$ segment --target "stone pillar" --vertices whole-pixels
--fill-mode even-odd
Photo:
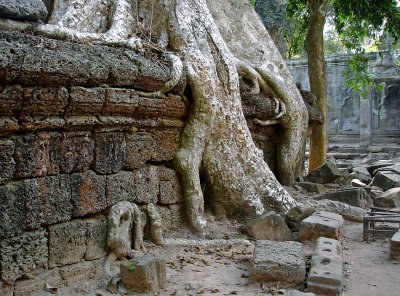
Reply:
[[[369,146],[371,144],[372,140],[372,95],[373,90],[370,90],[368,94],[367,98],[360,98],[360,146],[365,148]]]

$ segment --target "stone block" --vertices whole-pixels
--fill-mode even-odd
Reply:
[[[106,208],[107,205],[106,200],[105,190],[106,184],[106,177],[104,176],[98,175],[92,171],[87,171],[83,173],[70,174],[71,198],[71,202],[73,207],[72,214],[74,217],[78,217],[83,216],[90,213],[97,213]]]
[[[182,229],[181,228],[184,223],[185,225],[185,218],[184,205],[185,204],[181,203],[180,204],[176,204],[167,206],[162,206],[156,205],[156,209],[159,214],[160,214],[162,223],[162,230],[164,234],[169,234],[177,232]]]
[[[378,171],[374,177],[371,183],[372,186],[377,186],[381,188],[385,191],[393,187],[400,187],[400,174],[395,173],[386,171]]]
[[[154,140],[151,134],[146,132],[139,132],[132,134],[126,134],[126,139],[127,151],[126,162],[125,166],[129,169],[137,169],[145,165],[146,161],[150,160],[152,156],[153,150],[155,145]]]
[[[281,215],[277,214],[273,211],[256,218],[252,220],[246,225],[244,229],[247,234],[252,238],[259,240],[263,240],[286,241],[293,240],[292,234]]]
[[[356,177],[363,182],[368,184],[371,182],[372,178],[369,172],[366,167],[362,166],[357,166],[359,167],[354,167],[352,168],[352,172],[354,172]]]
[[[152,256],[140,256],[132,260],[121,263],[120,267],[121,273],[121,280],[123,285],[129,289],[136,292],[141,293],[152,292],[156,293],[160,290],[165,288],[167,284],[166,268],[166,264],[165,260],[156,258]]]
[[[61,145],[61,158],[60,169],[62,173],[66,173],[83,172],[88,170],[94,159],[94,141],[91,136],[91,132],[72,132],[68,133],[64,133],[62,138]]]
[[[400,187],[396,187],[388,190],[384,192],[380,195],[374,198],[373,200],[374,206],[384,208],[392,208],[399,207],[400,205]]]
[[[81,286],[85,282],[93,278],[95,271],[95,267],[92,261],[83,261],[78,263],[61,267],[59,268],[59,272],[65,286],[72,287]]]
[[[0,88],[0,116],[13,117],[21,111],[23,99],[23,88],[18,85],[2,85]]]
[[[324,211],[337,214],[342,215],[343,218],[350,221],[359,222],[363,222],[363,216],[365,216],[367,211],[364,209],[357,207],[351,206],[347,204],[337,201],[325,200],[323,200],[319,202],[316,208],[317,211]]]
[[[25,87],[23,91],[24,101],[22,106],[22,110],[20,114],[19,119],[22,123],[34,123],[34,122],[46,120],[46,118],[57,117],[62,117],[68,104],[68,99],[69,95],[67,89],[63,87]]]
[[[106,180],[106,192],[107,206],[111,206],[121,201],[132,201],[136,200],[134,173],[127,171],[121,171],[116,174],[111,175],[107,175]]]
[[[158,130],[152,131],[152,136],[154,143],[150,160],[158,162],[165,161],[170,161],[174,159],[176,153],[179,148],[180,142],[180,132],[182,132],[178,129],[176,130]]]
[[[291,241],[285,242],[280,242],[260,240],[255,242],[253,261],[253,267],[250,274],[250,282],[262,282],[270,284],[279,284],[280,287],[298,287],[302,286],[306,275],[306,266],[305,264],[303,248],[301,243]]]
[[[36,276],[31,279],[21,281],[17,281],[14,288],[14,296],[37,296],[52,295],[53,293],[46,288],[49,287],[58,288],[62,287],[62,280],[60,276],[58,268],[54,268],[50,270],[40,270],[40,272],[37,272]]]
[[[374,176],[376,172],[377,169],[382,168],[389,166],[395,165],[393,164],[395,163],[391,160],[386,160],[382,159],[372,163],[372,164],[367,165],[366,167],[371,176]]]
[[[33,22],[41,21],[45,21],[48,13],[46,7],[42,1],[38,0],[0,0],[0,17],[8,19],[23,21],[35,21]]]
[[[400,230],[393,235],[393,236],[390,241],[390,258],[396,260],[400,260]]]
[[[314,183],[324,184],[333,182],[334,181],[340,177],[341,175],[335,163],[325,163],[307,175],[307,180]]]
[[[299,242],[300,241],[310,240],[314,241],[319,237],[325,237],[329,238],[338,239],[341,235],[342,228],[344,221],[341,215],[336,214],[323,211],[319,211],[314,213],[314,214],[303,220],[300,226],[298,237]]]
[[[361,188],[363,188],[367,186],[367,184],[366,184],[360,180],[358,179],[352,179],[351,182],[351,186]]]
[[[326,190],[324,186],[321,184],[309,182],[305,181],[307,182],[296,182],[295,185],[299,186],[308,192],[313,193],[320,193],[325,191]]]
[[[28,179],[24,181],[26,206],[27,213],[26,214],[26,225],[28,229],[35,229],[43,225],[47,225],[69,220],[71,217],[72,207],[71,202],[70,179],[68,175],[58,175],[56,176],[45,177],[34,179]]]
[[[13,141],[4,139],[0,139],[0,185],[6,184],[8,181],[12,179],[14,174],[15,168],[15,162],[13,157],[15,149],[15,145]]]
[[[49,267],[52,268],[58,266],[62,266],[76,263],[82,260],[86,252],[86,224],[81,220],[73,220],[68,222],[49,226]]]
[[[44,229],[40,229],[32,232],[24,232],[22,235],[0,241],[0,272],[2,281],[8,284],[12,284],[16,280],[20,278],[29,276],[35,269],[42,267],[47,269],[48,255],[47,239],[46,237],[47,233]]]
[[[317,296],[313,293],[309,292],[301,292],[296,290],[292,290],[288,292],[284,295],[287,296]]]
[[[310,216],[316,211],[315,208],[311,207],[305,208],[295,207],[293,207],[286,213],[285,220],[286,223],[290,229],[295,232],[298,232],[302,221],[306,218]]]
[[[160,190],[158,203],[163,204],[171,204],[178,203],[183,201],[182,187],[181,180],[179,174],[175,170],[160,166],[159,170],[160,180]]]
[[[70,92],[70,98],[69,105],[67,111],[67,116],[74,115],[84,116],[91,115],[99,115],[103,107],[105,100],[105,89],[101,88],[86,88],[78,86],[74,86],[76,87],[71,87]]]
[[[93,218],[85,219],[84,222],[86,223],[87,233],[85,260],[92,260],[101,258],[107,255],[107,238],[108,230],[107,219],[104,215],[100,215]]]
[[[364,208],[369,208],[372,204],[372,200],[365,190],[362,188],[350,188],[352,189],[347,189],[335,191],[336,192],[330,192],[314,198],[317,200],[322,200],[326,199],[336,201],[342,202],[352,206]]]
[[[60,157],[60,133],[39,133],[38,135],[30,134],[20,136],[15,138],[15,159],[16,163],[15,172],[15,176],[19,178],[36,177],[50,175],[54,175],[59,173]]]
[[[343,278],[342,259],[342,247],[340,242],[336,240],[323,237],[320,237],[316,242],[311,261],[311,268],[307,280],[307,290],[319,295],[335,296],[339,295],[344,277]]]
[[[25,194],[26,189],[24,185],[24,180],[19,182],[10,182],[6,185],[0,186],[0,240],[6,238],[21,234],[24,230],[26,226]]]
[[[148,165],[134,172],[135,191],[135,195],[133,201],[135,203],[142,203],[146,204],[151,203],[158,203],[159,187],[159,171],[157,166],[150,166]]]
[[[135,111],[138,106],[139,102],[139,98],[135,90],[130,89],[112,88],[106,88],[105,101],[103,112],[110,114],[127,115],[131,116]]]
[[[115,173],[122,169],[126,159],[126,145],[124,133],[116,132],[110,132],[108,133],[96,133],[94,139],[95,137],[95,154],[94,169],[97,173],[102,174],[110,174]]]

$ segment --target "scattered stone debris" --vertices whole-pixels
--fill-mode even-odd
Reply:
[[[341,174],[338,169],[335,163],[331,162],[327,162],[310,173],[306,177],[308,181],[315,183],[323,184],[330,183],[341,177]]]
[[[364,209],[357,207],[351,206],[342,202],[329,200],[321,200],[315,208],[319,211],[324,211],[341,215],[345,220],[357,222],[362,222],[365,215],[367,211]]]
[[[302,221],[299,231],[298,238],[299,241],[304,241],[309,240],[313,241],[320,237],[326,237],[335,239],[339,239],[341,234],[341,229],[343,225],[344,221],[341,215],[336,214],[323,211],[319,211]]]
[[[315,293],[321,295],[333,296],[338,295],[341,289],[343,279],[342,256],[342,247],[340,242],[331,238],[320,237],[316,242],[311,261],[311,269],[307,281],[307,290]]]
[[[289,241],[293,239],[292,234],[281,215],[275,213],[272,211],[252,220],[244,227],[244,232],[252,238],[259,240]]]
[[[302,244],[294,241],[281,242],[262,240],[260,240],[255,243],[253,262],[254,265],[250,275],[250,282],[264,282],[272,285],[278,283],[279,283],[280,287],[299,287],[303,284],[306,273],[306,269],[304,257],[304,253]]]
[[[362,166],[357,166],[359,167],[354,167],[350,169],[355,175],[359,180],[367,184],[369,184],[370,183],[372,179],[371,175],[367,169],[366,167]]]
[[[377,186],[381,188],[385,191],[393,187],[400,187],[400,175],[395,173],[383,171],[378,171],[375,175],[371,183],[371,185],[373,185]]]
[[[396,187],[388,190],[384,192],[379,196],[375,197],[373,200],[374,206],[378,207],[387,208],[395,208],[400,206],[400,187]]]
[[[295,185],[299,186],[308,192],[313,193],[321,193],[325,191],[326,190],[324,186],[321,184],[305,181],[303,182],[296,182]]]
[[[302,292],[295,290],[291,290],[293,291],[289,291],[286,295],[287,296],[317,296],[313,293],[309,292]]]

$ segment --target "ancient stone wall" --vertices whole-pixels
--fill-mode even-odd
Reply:
[[[335,56],[326,58],[327,82],[328,92],[328,132],[332,139],[349,138],[363,138],[363,133],[368,133],[369,141],[379,141],[380,137],[392,138],[394,142],[400,133],[400,121],[396,119],[400,109],[399,103],[400,99],[399,87],[400,75],[394,62],[399,53],[393,53],[385,52],[381,55],[377,54],[368,54],[369,62],[369,69],[372,79],[383,85],[384,89],[382,92],[370,91],[367,98],[362,99],[359,95],[352,91],[346,84],[347,77],[344,73],[349,70],[348,61],[351,55]],[[287,62],[295,81],[301,83],[304,89],[309,89],[309,85],[306,60],[291,60]]]
[[[128,200],[140,206],[154,202],[163,219],[164,232],[169,233],[184,224],[181,184],[180,178],[171,164],[179,144],[180,136],[188,111],[188,105],[178,96],[172,95],[162,99],[143,97],[136,90],[156,91],[168,80],[169,72],[168,64],[162,64],[148,52],[138,56],[122,48],[86,45],[59,41],[17,33],[0,32],[0,271],[1,279],[0,294],[5,295],[13,289],[16,296],[25,295],[43,286],[44,282],[73,280],[71,273],[80,274],[84,269],[92,273],[96,266],[100,268],[102,259],[106,254],[107,232],[107,209],[121,200]],[[173,93],[183,93],[186,83],[184,77]]]

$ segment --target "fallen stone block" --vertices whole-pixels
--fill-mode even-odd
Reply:
[[[390,241],[390,257],[391,259],[400,260],[400,230],[393,235],[393,236]]]
[[[350,188],[352,189],[347,189],[335,191],[336,192],[331,192],[315,197],[316,200],[322,200],[326,199],[330,200],[339,201],[347,204],[353,206],[363,208],[369,208],[372,204],[372,200],[365,190],[362,188]]]
[[[389,166],[394,165],[394,162],[390,160],[379,160],[375,162],[374,162],[366,167],[371,176],[374,176],[377,169]]]
[[[317,168],[306,176],[307,180],[314,183],[324,184],[326,183],[330,183],[334,181],[340,177],[341,175],[335,163],[326,163],[321,166]]]
[[[326,237],[335,239],[339,239],[344,221],[341,215],[336,214],[323,211],[319,211],[302,221],[299,232],[298,237],[299,241],[311,240],[315,240],[319,237]]]
[[[279,284],[280,287],[298,287],[302,286],[306,275],[306,271],[303,248],[302,244],[294,241],[282,242],[260,240],[255,242],[253,261],[253,267],[250,276],[250,282],[261,282],[271,284]]]
[[[316,210],[329,212],[341,215],[345,220],[357,222],[363,222],[363,216],[366,215],[367,210],[357,207],[351,206],[347,204],[337,201],[325,200],[321,200],[316,207]]]
[[[288,291],[285,295],[286,296],[317,296],[313,293],[309,292],[302,292],[295,290],[290,290],[292,291]]]
[[[400,163],[397,163],[395,164],[383,167],[377,168],[374,173],[376,173],[380,171],[383,172],[391,172],[396,174],[400,174]]]
[[[121,263],[120,267],[122,284],[127,288],[133,291],[140,293],[153,292],[155,293],[166,287],[167,283],[166,268],[166,264],[165,260],[156,258],[152,256],[141,256],[132,260]]]
[[[395,173],[383,171],[378,171],[380,172],[377,172],[373,179],[371,183],[371,185],[377,186],[381,188],[385,191],[393,187],[400,187],[400,175]]]
[[[244,231],[252,238],[259,240],[287,241],[291,240],[293,239],[292,234],[281,215],[275,213],[272,211],[268,213],[256,218],[252,220],[245,226]]]
[[[370,183],[372,179],[371,175],[367,169],[367,168],[363,166],[358,166],[360,167],[354,167],[351,169],[354,174],[355,174],[357,178],[363,182],[368,184]]]
[[[352,179],[351,182],[351,186],[361,188],[363,188],[367,186],[367,184],[366,184],[360,180],[358,179]]]
[[[299,186],[308,192],[313,193],[321,193],[325,191],[325,187],[321,184],[309,182],[297,182],[294,184]]]
[[[374,206],[384,208],[394,208],[400,206],[400,187],[395,187],[397,188],[392,188],[384,192],[379,196],[375,197],[373,200]]]
[[[316,242],[316,245],[312,255],[310,272],[307,281],[307,291],[315,293],[319,295],[335,296],[339,294],[340,292],[343,280],[342,255],[342,247],[340,242],[336,240],[324,237],[320,237]]]

